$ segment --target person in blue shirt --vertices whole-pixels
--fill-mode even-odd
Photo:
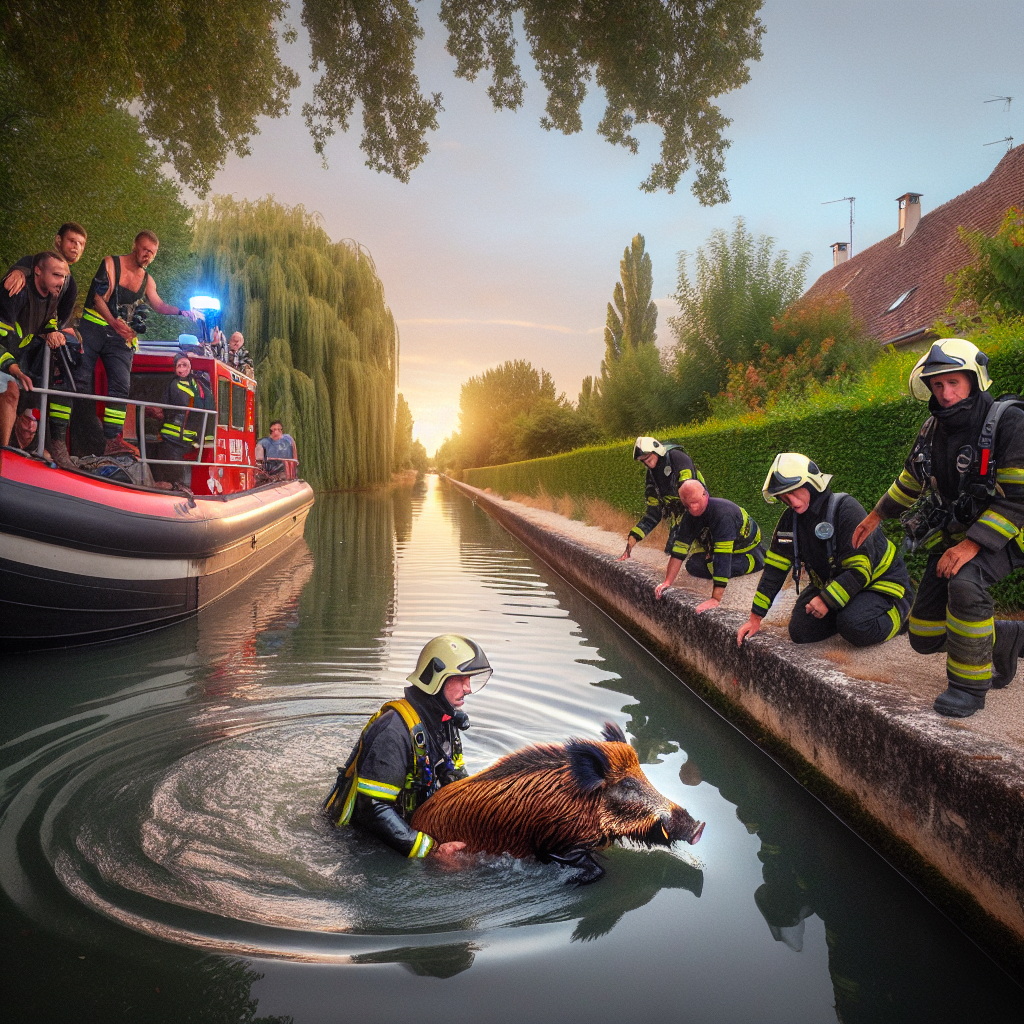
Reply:
[[[258,441],[255,454],[258,467],[262,468],[266,482],[295,478],[297,465],[297,446],[291,435],[284,433],[282,421],[276,420],[271,423],[269,437],[262,438]],[[285,459],[296,460],[292,462],[284,462]]]

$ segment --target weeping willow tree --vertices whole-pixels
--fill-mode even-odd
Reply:
[[[354,241],[332,243],[316,217],[301,206],[287,207],[268,197],[252,203],[223,196],[213,199],[197,212],[194,237],[199,263],[198,285],[221,298],[225,331],[241,330],[255,362],[260,389],[259,429],[265,434],[271,421],[279,418],[298,444],[303,476],[320,489],[350,488],[387,482],[390,478],[394,432],[398,333],[371,256]]]

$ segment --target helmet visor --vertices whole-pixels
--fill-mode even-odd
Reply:
[[[765,495],[775,497],[795,490],[807,481],[802,476],[788,477],[776,470],[769,475],[763,490]]]
[[[474,643],[467,641],[474,650],[473,657],[457,665],[458,674],[470,676],[471,693],[475,693],[482,689],[492,674],[492,669],[483,651]]]
[[[488,668],[469,675],[470,689],[470,693],[478,693],[486,684],[492,674],[492,670]]]

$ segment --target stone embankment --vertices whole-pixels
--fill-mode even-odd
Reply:
[[[840,639],[800,648],[789,642],[786,626],[795,596],[791,586],[780,595],[758,634],[738,648],[735,631],[748,616],[757,576],[731,582],[721,608],[697,616],[693,608],[709,596],[709,584],[680,574],[678,585],[657,602],[653,586],[663,578],[665,555],[659,550],[639,544],[629,562],[616,561],[625,544],[620,536],[459,483],[455,484],[562,576],[691,678],[695,689],[774,755],[1006,964],[1019,957],[1024,947],[1024,683],[1020,674],[1008,688],[990,693],[985,710],[966,720],[944,719],[931,709],[933,698],[945,688],[944,655],[918,656],[902,636],[869,651],[857,651]]]

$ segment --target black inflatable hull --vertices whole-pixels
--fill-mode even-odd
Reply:
[[[293,481],[223,496],[187,498],[180,494],[142,490],[58,470],[5,449],[0,455],[0,611],[6,650],[69,646],[107,641],[166,626],[192,615],[234,589],[299,540],[313,499],[312,489],[303,481]]]

